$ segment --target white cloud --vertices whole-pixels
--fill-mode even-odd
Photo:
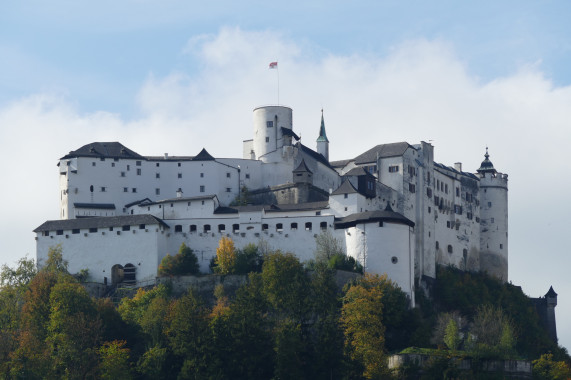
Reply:
[[[487,144],[497,169],[510,174],[510,277],[533,297],[544,294],[552,283],[560,294],[559,321],[571,317],[571,293],[565,271],[571,264],[571,258],[564,254],[567,219],[571,212],[566,191],[571,185],[566,149],[570,142],[571,87],[556,87],[543,75],[539,64],[523,66],[513,74],[484,83],[469,73],[466,65],[455,56],[453,48],[444,41],[414,40],[394,47],[387,56],[332,55],[306,43],[299,44],[278,33],[270,31],[250,32],[235,28],[224,28],[218,34],[193,37],[182,50],[197,70],[192,72],[174,71],[163,78],[149,73],[136,99],[142,116],[135,120],[124,120],[118,115],[102,112],[82,115],[66,97],[41,94],[18,100],[0,109],[0,139],[5,159],[4,172],[7,178],[0,193],[8,215],[0,226],[4,262],[34,250],[31,230],[46,219],[57,217],[58,196],[56,162],[59,157],[91,141],[120,141],[141,154],[159,155],[165,152],[181,155],[194,155],[204,146],[215,156],[240,156],[241,141],[251,137],[251,112],[254,106],[277,102],[277,71],[267,69],[269,62],[279,59],[280,102],[294,109],[294,130],[301,134],[303,143],[313,148],[323,106],[333,160],[352,157],[375,144],[405,140],[411,143],[433,140],[437,160],[446,164],[462,161],[467,172],[477,170]],[[571,331],[563,329],[563,343],[571,344]]]

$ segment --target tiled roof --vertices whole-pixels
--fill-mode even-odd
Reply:
[[[212,161],[216,159],[212,156],[203,148],[199,154],[195,156],[192,160],[195,161]]]
[[[480,180],[479,179],[475,174],[467,172],[461,172],[452,167],[442,164],[435,162],[434,163],[435,168],[437,168],[447,170],[453,172],[453,173],[463,175],[471,178],[476,180]]]
[[[399,156],[403,155],[405,151],[409,148],[413,148],[411,145],[405,142],[397,142],[399,143],[382,144],[374,147],[363,153],[355,158],[355,164],[359,165],[361,164],[372,163],[376,162],[378,156],[379,157],[383,158],[390,157]]]
[[[382,210],[357,213],[346,216],[335,221],[335,228],[344,228],[353,227],[358,224],[363,223],[380,222],[378,221],[403,224],[413,227],[416,224],[404,216],[389,209],[390,210]]]
[[[115,204],[107,203],[74,203],[74,207],[76,208],[93,209],[116,209]]]
[[[127,215],[123,216],[103,217],[97,217],[74,219],[60,220],[46,221],[32,232],[38,232],[60,230],[99,228],[114,227],[126,225],[139,225],[143,224],[148,225],[161,225],[167,228],[170,228],[164,221],[151,215]]]
[[[83,146],[75,151],[69,151],[71,152],[60,159],[64,159],[80,157],[109,158],[125,158],[146,160],[146,158],[131,150],[118,142],[95,142]]]
[[[370,176],[374,177],[370,172],[366,170],[362,167],[355,167],[343,175],[346,176],[361,176],[365,175],[366,176]]]
[[[146,202],[142,204],[139,205],[143,207],[151,205],[168,203],[179,202],[185,202],[199,200],[208,200],[212,199],[216,197],[216,195],[204,195],[206,196],[186,197],[178,197],[161,200],[156,201],[152,202]]]
[[[298,146],[302,151],[329,168],[334,169],[323,155],[314,151],[306,146],[298,142]]]
[[[322,210],[328,208],[328,201],[320,201],[318,202],[310,202],[295,204],[281,204],[277,205],[273,204],[269,205],[251,205],[241,206],[219,207],[215,210],[214,214],[233,214],[241,212],[258,212],[263,210],[267,213],[274,212],[284,212],[303,211]]]
[[[339,195],[346,194],[359,193],[358,191],[352,184],[349,180],[344,180],[342,184],[336,190],[331,193],[331,195]]]

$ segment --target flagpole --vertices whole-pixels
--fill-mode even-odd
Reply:
[[[279,105],[279,70],[278,61],[274,61],[269,64],[269,69],[275,69],[277,72],[277,105]]]

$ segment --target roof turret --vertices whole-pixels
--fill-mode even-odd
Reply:
[[[492,163],[489,159],[488,148],[487,146],[486,148],[485,159],[486,160],[482,161],[480,168],[476,171],[481,174],[486,173],[490,173],[494,174],[497,173],[497,172]]]
[[[321,122],[319,136],[316,141],[319,142],[329,142],[329,141],[326,135],[325,126],[324,122],[323,109],[321,111],[322,113],[321,118]]]

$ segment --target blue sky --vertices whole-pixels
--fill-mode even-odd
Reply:
[[[310,147],[317,136],[322,106],[333,159],[351,158],[375,144],[405,140],[412,144],[432,140],[437,161],[450,165],[461,160],[465,170],[476,170],[488,145],[496,168],[510,175],[510,279],[532,297],[543,296],[551,284],[560,295],[556,313],[561,344],[571,346],[571,285],[568,274],[571,258],[568,251],[570,166],[566,152],[570,143],[571,97],[571,3],[564,1],[435,1],[236,2],[232,1],[207,2],[134,0],[89,2],[55,0],[50,2],[6,0],[0,4],[0,148],[11,161],[4,161],[5,184],[0,191],[7,217],[0,224],[0,262],[13,263],[18,257],[35,252],[32,230],[47,219],[58,218],[57,158],[91,141],[119,141],[143,155],[177,154],[193,155],[205,147],[216,156],[241,156],[241,141],[251,137],[251,111],[255,106],[276,102],[276,73],[267,69],[268,62],[279,60],[280,100],[294,109],[294,128]]]

